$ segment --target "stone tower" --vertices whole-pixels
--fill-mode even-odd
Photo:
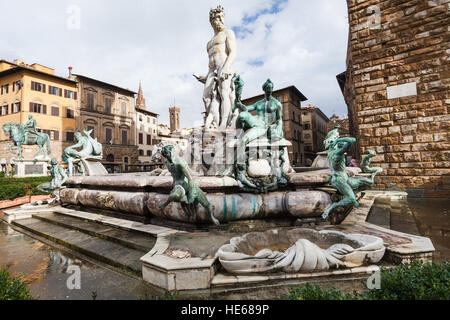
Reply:
[[[146,109],[146,103],[145,99],[143,95],[143,92],[141,82],[139,85],[139,89],[137,98],[136,103],[136,108],[144,110]]]
[[[176,107],[172,107],[174,108],[169,108],[170,122],[170,128],[171,132],[174,132],[180,130],[181,126],[180,125],[180,109]]]

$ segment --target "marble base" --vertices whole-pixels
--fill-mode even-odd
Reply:
[[[40,177],[49,175],[49,170],[48,170],[50,159],[30,160],[27,159],[19,160],[18,159],[14,161],[14,167],[15,173],[14,177],[20,178],[31,177]]]

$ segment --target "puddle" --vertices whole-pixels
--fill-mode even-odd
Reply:
[[[410,199],[407,201],[412,212],[421,235],[429,237],[436,249],[434,256],[435,262],[450,261],[450,199]]]
[[[109,269],[85,261],[63,251],[58,250],[39,241],[29,237],[14,230],[4,222],[0,222],[0,268],[5,268],[14,276],[22,275],[25,282],[30,290],[32,296],[44,300],[63,299],[74,300],[92,300],[94,296],[99,300],[107,299],[112,300],[116,299],[129,300],[141,299],[145,296],[161,295],[141,280],[135,279]],[[75,275],[79,270],[80,288],[78,290]]]

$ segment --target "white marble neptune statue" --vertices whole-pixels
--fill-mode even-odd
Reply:
[[[209,70],[207,76],[203,76],[193,75],[197,80],[205,84],[203,99],[206,111],[205,129],[225,129],[233,125],[231,121],[233,117],[232,112],[232,108],[235,98],[235,94],[234,85],[232,79],[234,75],[231,68],[236,56],[236,40],[234,32],[226,29],[225,22],[225,13],[223,8],[220,6],[210,11],[210,22],[214,30],[214,35],[207,45],[207,49],[209,57]]]

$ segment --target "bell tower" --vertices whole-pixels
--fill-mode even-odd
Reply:
[[[172,107],[174,108],[169,108],[170,122],[170,128],[171,132],[177,131],[180,130],[181,126],[180,125],[180,109],[176,107]]]

